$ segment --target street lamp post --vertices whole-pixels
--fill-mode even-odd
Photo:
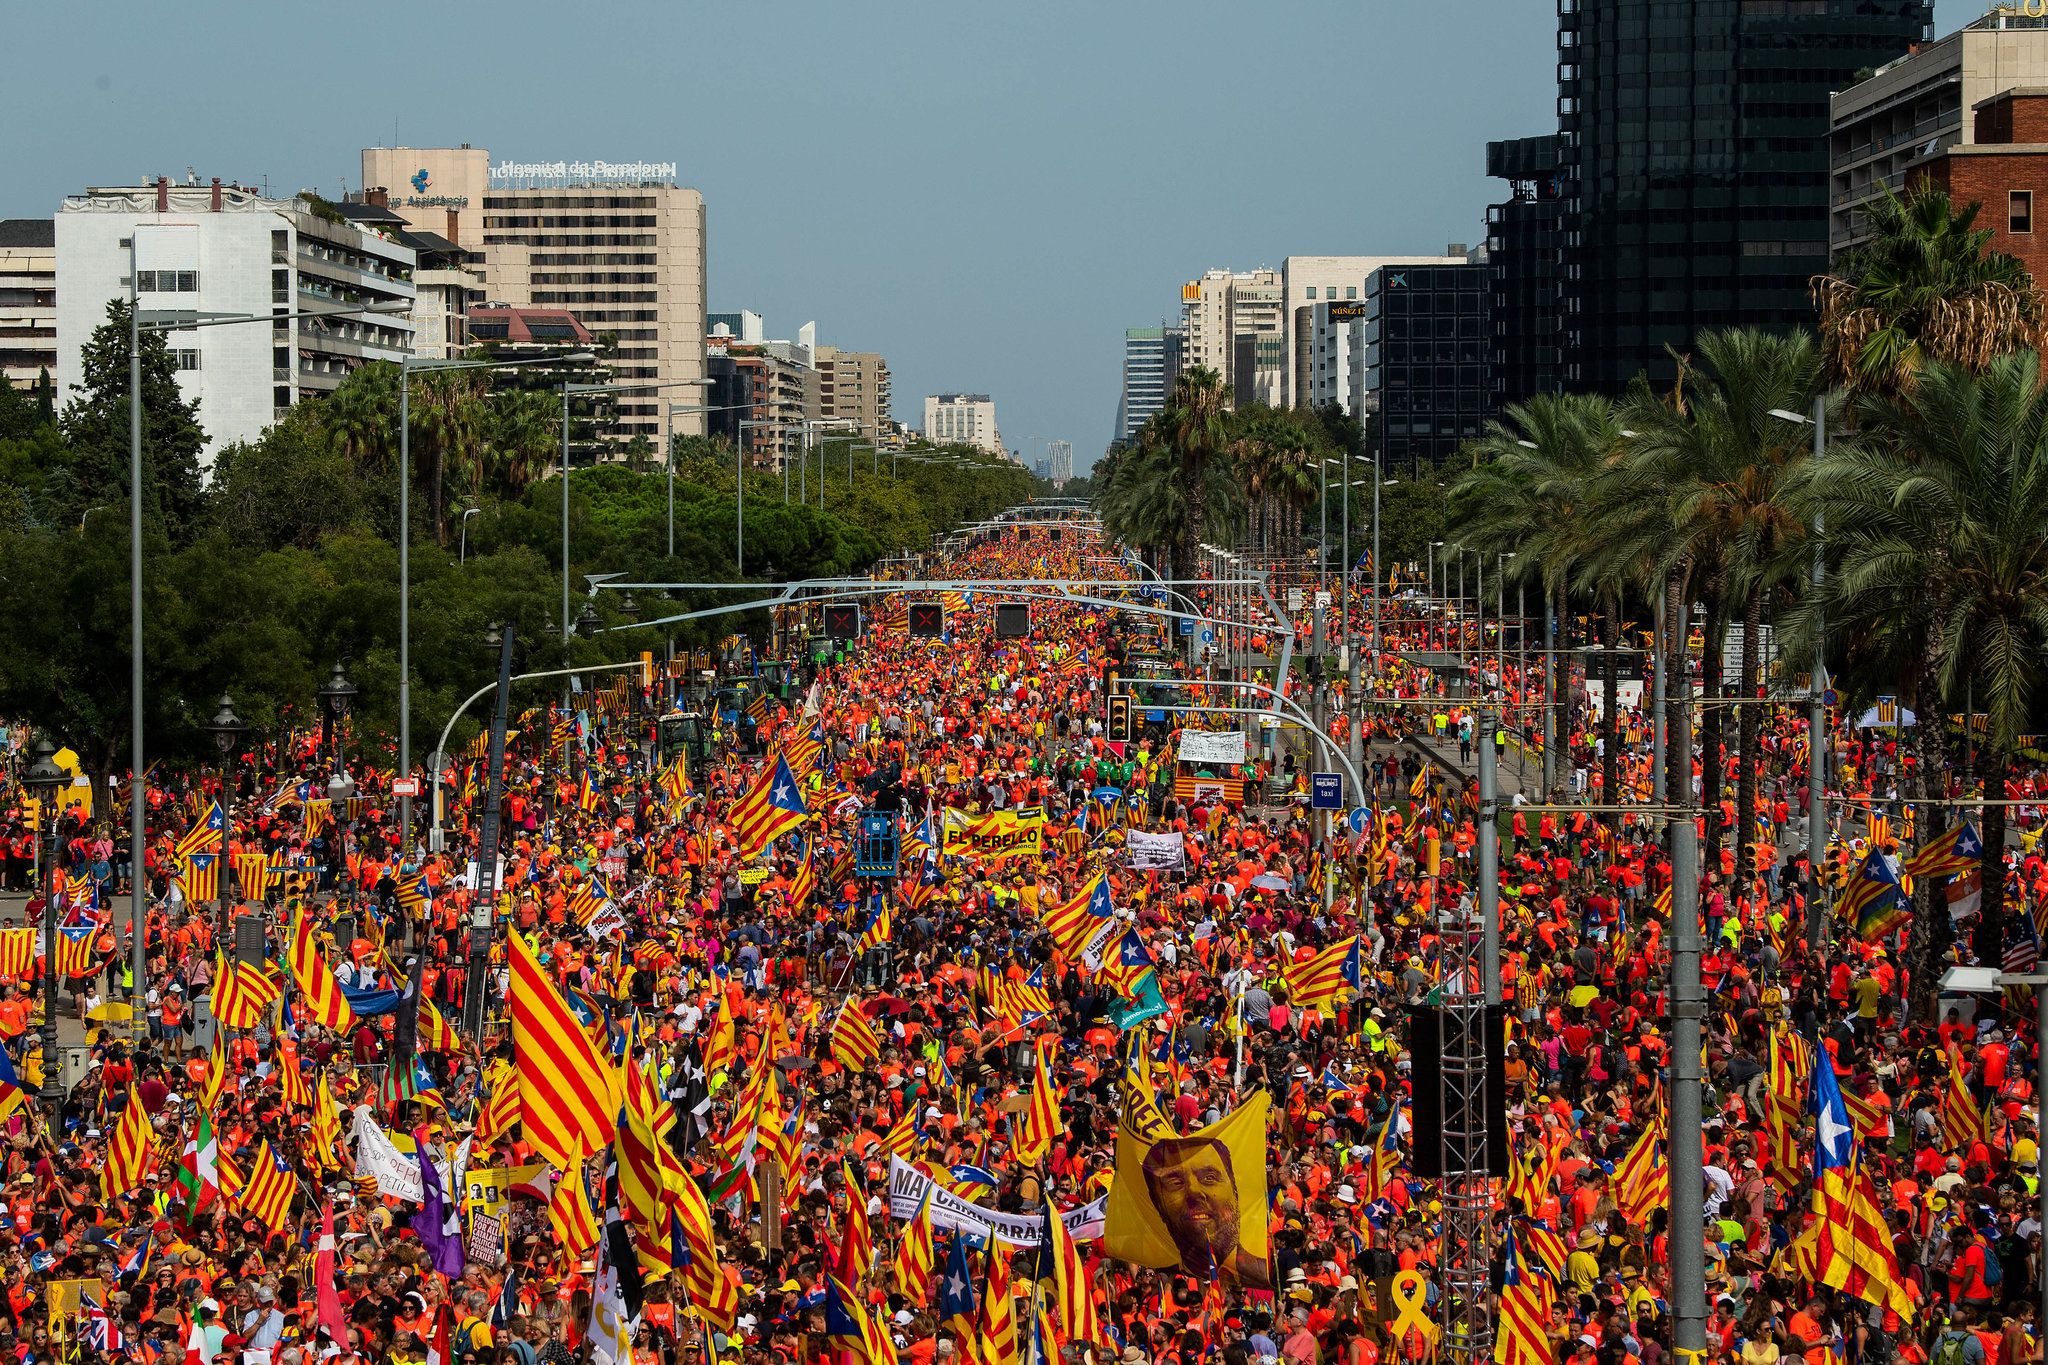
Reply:
[[[235,714],[230,696],[224,692],[219,701],[219,711],[202,728],[212,736],[222,761],[221,794],[222,821],[216,843],[216,887],[218,895],[217,913],[223,942],[233,933],[228,911],[226,847],[232,808],[229,802],[230,757],[248,727]]]
[[[328,784],[330,790],[337,785],[337,781],[346,779],[342,759],[342,724],[359,689],[346,678],[341,664],[337,661],[332,676],[316,693],[330,727],[330,759],[332,766],[332,775]]]
[[[56,887],[63,844],[58,835],[57,794],[71,782],[69,776],[54,762],[55,746],[47,740],[38,743],[35,760],[22,778],[23,785],[36,795],[50,839],[50,855],[43,878],[44,1018],[41,1031],[43,1078],[41,1097],[48,1109],[48,1123],[53,1140],[61,1134],[61,1108],[63,1093],[57,1060],[57,1006],[55,928],[57,921]]]
[[[143,685],[143,580],[142,491],[144,487],[142,449],[142,384],[140,335],[218,326],[268,323],[274,328],[310,317],[410,313],[411,303],[390,302],[330,308],[305,308],[263,315],[186,311],[152,311],[146,319],[139,305],[138,240],[148,225],[140,225],[130,233],[129,421],[130,625],[131,738],[129,800],[130,842],[130,963],[138,989],[146,980],[145,921],[145,880],[141,873],[146,837],[146,780]]]
[[[1821,869],[1827,850],[1828,829],[1825,774],[1827,745],[1825,692],[1827,685],[1825,660],[1822,592],[1824,586],[1823,517],[1815,513],[1812,571],[1815,650],[1809,687],[1808,878],[1806,924],[1809,946],[1817,951],[1824,946],[1827,918],[1823,901]],[[1815,397],[1811,418],[1785,409],[1772,409],[1770,414],[1780,419],[1814,427],[1814,461],[1824,458],[1826,445],[1826,394]],[[1964,726],[1966,737],[1972,733],[1972,718],[1966,714]]]
[[[482,509],[478,507],[470,507],[464,510],[461,520],[461,530],[459,554],[459,564],[466,564],[466,532],[467,520],[472,516],[480,514]]]
[[[673,521],[675,458],[674,436],[672,427],[673,415],[726,410],[722,407],[710,405],[685,405],[667,404],[665,408],[667,535],[667,555],[672,558],[674,554]],[[736,481],[738,478],[742,455],[736,455]],[[743,486],[739,491],[741,511],[743,515]]]

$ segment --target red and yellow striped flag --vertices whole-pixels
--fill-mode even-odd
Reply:
[[[609,1145],[615,1125],[611,1101],[613,1069],[565,1002],[524,939],[517,932],[507,936],[513,972],[510,997],[515,1063],[520,1079],[521,1113],[524,1139],[559,1168],[567,1170],[571,1161]]]
[[[1058,1098],[1051,1073],[1050,1052],[1058,1046],[1057,1034],[1039,1037],[1035,1046],[1035,1076],[1029,1104],[1012,1149],[1020,1161],[1028,1166],[1035,1165],[1049,1154],[1059,1129]]]
[[[299,1006],[306,1010],[312,1020],[344,1035],[354,1028],[355,1017],[323,955],[314,942],[312,925],[305,906],[301,904],[295,908],[292,943],[288,953],[288,965],[298,994]]]
[[[831,1033],[832,1058],[850,1071],[862,1071],[880,1058],[880,1039],[872,1023],[856,1002],[850,998],[842,1007]]]
[[[154,1135],[132,1079],[127,1092],[127,1102],[115,1127],[102,1171],[102,1194],[110,1203],[141,1186],[155,1161]]]

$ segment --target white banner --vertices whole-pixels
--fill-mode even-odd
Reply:
[[[891,1217],[905,1221],[915,1218],[928,1190],[931,1194],[931,1220],[934,1228],[958,1231],[984,1238],[992,1237],[1015,1246],[1039,1246],[1044,1243],[1044,1216],[1007,1214],[972,1203],[940,1185],[901,1158],[891,1156],[889,1199]],[[1061,1216],[1076,1242],[1099,1238],[1105,1226],[1107,1194]]]
[[[1183,763],[1237,765],[1244,763],[1246,737],[1242,731],[1197,731],[1184,729],[1181,733],[1178,752],[1179,761]]]
[[[1184,837],[1179,833],[1152,833],[1131,829],[1125,835],[1130,867],[1141,870],[1177,870],[1183,866],[1185,852]]]
[[[364,1105],[354,1111],[353,1135],[356,1141],[356,1168],[359,1173],[368,1173],[376,1178],[380,1195],[388,1195],[423,1203],[425,1188],[417,1156],[400,1151],[377,1123],[370,1106]]]

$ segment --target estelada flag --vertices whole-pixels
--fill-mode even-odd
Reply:
[[[1174,1270],[1201,1279],[1222,1278],[1249,1288],[1271,1289],[1270,1236],[1266,1173],[1270,1097],[1262,1092],[1221,1121],[1184,1137],[1150,1139],[1120,1124],[1116,1146],[1116,1176],[1108,1197],[1103,1249],[1107,1255],[1153,1269]]]

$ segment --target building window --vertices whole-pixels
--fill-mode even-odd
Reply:
[[[2009,231],[2014,234],[2022,234],[2031,233],[2031,221],[2032,195],[2031,191],[2014,191],[2009,193]]]
[[[1315,286],[1308,286],[1306,290],[1306,299],[1313,300],[1317,298],[1317,291]]]
[[[177,367],[180,371],[196,371],[200,369],[200,352],[195,349],[180,349],[175,352]]]
[[[1357,295],[1357,289],[1353,286],[1347,286],[1345,290],[1345,297],[1347,300],[1356,299]]]

